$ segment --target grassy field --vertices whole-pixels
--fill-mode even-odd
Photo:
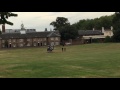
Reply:
[[[67,48],[66,52],[62,52],[61,47],[62,46],[56,47],[55,46],[55,50],[51,53],[47,53],[46,51],[46,47],[38,48],[28,48],[14,49],[4,50],[0,50],[0,78],[109,78],[114,77],[112,78],[120,77],[120,44],[118,43],[106,43],[104,44],[93,44],[79,45],[69,46],[65,47]]]

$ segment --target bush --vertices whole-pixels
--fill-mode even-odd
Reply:
[[[100,42],[99,39],[93,39],[92,42],[95,43],[99,43]]]
[[[106,36],[105,40],[104,41],[105,43],[112,42],[112,38],[110,36]]]

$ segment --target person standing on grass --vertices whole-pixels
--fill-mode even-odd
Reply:
[[[66,51],[66,48],[64,48],[64,51]]]
[[[63,53],[63,49],[64,49],[62,46],[62,51]]]
[[[66,51],[65,44],[66,46],[65,42],[62,42],[62,53],[64,51],[65,52]]]

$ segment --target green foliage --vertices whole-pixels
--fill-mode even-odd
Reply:
[[[118,30],[119,29],[120,31],[120,12],[116,12],[112,22],[113,22],[114,30]]]
[[[116,42],[120,42],[120,12],[116,12],[114,17],[113,20],[114,29],[113,32],[114,36],[113,34],[113,40]]]
[[[92,39],[92,43],[100,43],[99,39]]]
[[[52,25],[54,28],[54,30],[58,30],[62,27],[67,26],[65,25],[70,25],[70,24],[67,18],[63,17],[58,17],[57,16],[56,21],[51,22],[50,25]]]
[[[113,34],[114,32],[113,39],[115,42],[120,42],[120,29],[116,30],[115,31],[114,29]]]
[[[112,42],[112,38],[110,36],[106,36],[105,40],[104,41],[105,43]]]
[[[56,21],[51,22],[50,25],[52,25],[54,28],[54,30],[59,30],[59,31],[61,35],[61,40],[75,39],[78,35],[78,32],[76,28],[70,25],[70,24],[67,18],[62,17],[58,17],[57,16]]]
[[[78,22],[73,24],[73,26],[79,30],[92,30],[94,27],[97,31],[97,28],[99,30],[100,28],[100,31],[102,27],[104,27],[108,29],[109,28],[114,25],[112,23],[112,22],[114,15],[114,14],[110,16],[103,16],[99,18],[92,19],[88,19],[84,20],[86,19],[81,20]]]
[[[17,16],[19,15],[9,12],[0,12],[0,24],[6,24],[13,25],[13,23],[9,21],[7,21],[8,18],[12,16]]]
[[[68,25],[67,26],[61,27],[59,31],[60,31],[61,36],[61,40],[65,40],[74,39],[78,36],[78,32],[77,29],[72,26]]]

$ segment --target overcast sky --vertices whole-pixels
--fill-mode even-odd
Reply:
[[[14,26],[6,25],[6,29],[20,29],[22,23],[22,21],[26,29],[36,29],[36,31],[44,31],[45,29],[46,27],[49,32],[50,29],[54,29],[53,28],[50,24],[51,22],[56,20],[57,17],[63,17],[68,18],[68,19],[70,23],[71,24],[72,24],[79,21],[79,20],[86,19],[92,19],[102,17],[100,16],[111,15],[115,13],[113,12],[12,12],[18,14],[18,17],[11,17],[7,20],[12,22],[15,24],[13,25]],[[0,27],[1,29],[1,24]]]

